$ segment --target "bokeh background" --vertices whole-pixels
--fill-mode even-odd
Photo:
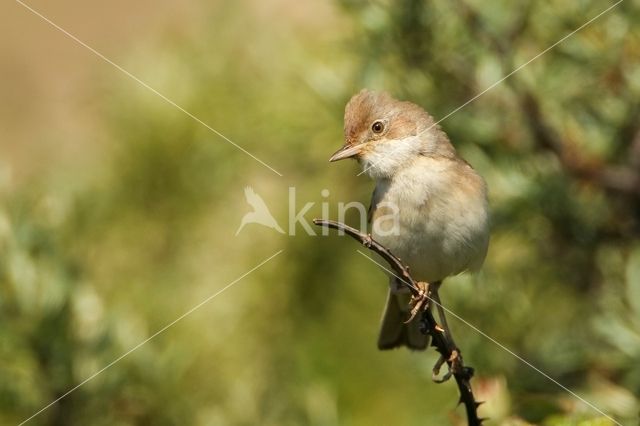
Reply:
[[[21,6],[9,0],[0,6],[0,423],[17,425],[282,248],[282,253],[28,422],[34,425],[428,425],[465,424],[453,382],[436,386],[429,378],[436,353],[378,352],[374,344],[386,290],[385,274],[355,251],[357,243],[337,236],[310,236],[298,225],[295,237],[253,224],[234,237],[242,216],[249,211],[242,189],[253,186],[285,229],[289,215],[288,187],[295,187],[297,207],[315,201],[305,218],[321,215],[321,202],[328,203],[330,216],[335,219],[337,202],[368,201],[373,184],[353,163],[327,164],[327,158],[342,143],[342,112],[348,98],[363,87],[386,90],[397,97],[418,102],[438,120],[614,3],[605,1],[357,0],[299,2],[290,0],[89,2],[32,0],[32,7],[279,171],[278,176]],[[481,274],[451,278],[442,291],[443,302],[453,311],[625,425],[638,425],[640,372],[640,0],[627,0],[441,123],[459,151],[489,182],[493,218],[492,243]],[[489,425],[609,425],[610,421],[460,321],[449,320],[468,364],[477,368],[473,383]]]

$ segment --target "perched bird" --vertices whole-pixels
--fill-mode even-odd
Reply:
[[[445,277],[479,269],[487,253],[489,238],[489,224],[487,188],[483,179],[469,164],[459,157],[447,136],[428,113],[416,104],[396,100],[385,93],[364,90],[351,98],[346,107],[344,121],[345,145],[330,157],[331,162],[355,157],[375,183],[369,215],[371,237],[387,247],[407,265],[414,279],[430,283],[443,325],[448,329],[437,291]],[[412,349],[426,349],[429,338],[420,332],[418,317],[405,324],[409,316],[409,292],[390,276],[390,287],[377,347],[384,349],[406,346]]]
[[[285,233],[271,214],[263,199],[250,187],[245,187],[244,191],[246,200],[249,205],[253,207],[253,211],[244,215],[242,219],[239,227],[235,234],[237,236],[246,224],[255,223],[263,225],[276,230],[281,233]]]

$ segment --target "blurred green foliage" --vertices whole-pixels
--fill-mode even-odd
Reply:
[[[387,90],[397,97],[419,102],[439,120],[607,7],[601,2],[455,0],[451,2],[342,0],[330,8],[316,5],[317,19],[230,2],[212,4],[210,13],[180,33],[163,34],[145,46],[131,46],[124,67],[282,173],[281,178],[131,80],[121,79],[108,67],[97,77],[111,149],[98,169],[78,171],[52,169],[16,188],[1,180],[0,239],[0,424],[17,424],[79,384],[83,385],[33,419],[30,424],[77,425],[253,424],[274,425],[465,424],[453,384],[437,385],[429,380],[436,353],[378,352],[374,345],[387,282],[384,275],[358,253],[354,242],[339,237],[311,237],[298,226],[296,236],[282,236],[266,228],[250,226],[233,237],[246,210],[242,187],[251,185],[262,195],[281,224],[288,222],[288,187],[295,187],[298,206],[315,201],[307,219],[321,215],[321,201],[330,203],[333,218],[337,201],[368,200],[372,184],[348,164],[328,165],[325,160],[341,143],[342,110],[347,99],[362,87]],[[640,408],[640,135],[640,2],[628,0],[441,123],[460,152],[489,182],[494,223],[490,253],[479,277],[455,276],[443,289],[443,299],[452,311],[621,422],[636,425]],[[603,425],[614,424],[462,322],[450,320],[467,363],[477,368],[474,382],[488,424]],[[159,335],[153,334],[282,248],[284,252]]]

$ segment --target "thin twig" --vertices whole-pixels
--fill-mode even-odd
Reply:
[[[464,366],[461,351],[445,335],[433,316],[428,304],[424,304],[421,319],[422,324],[421,333],[431,335],[432,344],[445,361],[456,382],[460,395],[459,403],[464,404],[469,426],[480,426],[483,420],[478,417],[477,409],[481,402],[476,402],[471,388],[470,381],[474,373],[473,368]],[[376,241],[369,235],[363,233],[349,226],[339,222],[327,220],[313,219],[314,224],[319,226],[336,229],[350,236],[371,250],[377,253],[388,262],[391,268],[414,296],[420,297],[421,293],[418,283],[411,276],[408,268],[388,249]]]

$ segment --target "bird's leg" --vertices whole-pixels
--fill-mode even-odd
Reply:
[[[441,323],[444,329],[445,334],[450,343],[453,348],[458,348],[454,341],[452,334],[447,322],[444,308],[443,308],[439,294],[439,289],[442,283],[441,281],[440,281],[433,284],[433,288],[431,293],[431,297],[435,305],[438,312],[438,316]]]
[[[419,290],[419,295],[412,295],[409,303],[410,313],[409,317],[404,323],[407,324],[413,320],[417,314],[417,313],[429,308],[429,283],[425,282],[417,282],[416,284]]]
[[[438,316],[443,329],[439,329],[436,325],[436,330],[444,332],[447,339],[452,350],[449,359],[446,359],[442,354],[432,369],[432,380],[437,383],[442,383],[450,379],[451,375],[459,369],[460,365],[460,360],[459,353],[446,319],[445,311],[442,305],[438,290],[442,282],[437,282],[433,284],[433,288],[431,293],[431,297],[435,305],[438,312]],[[441,367],[446,361],[449,366],[449,370],[440,380],[438,376]]]

